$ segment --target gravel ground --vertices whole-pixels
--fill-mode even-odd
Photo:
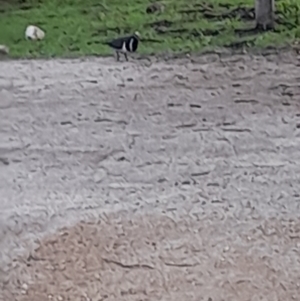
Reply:
[[[16,61],[0,62],[0,268],[1,300],[35,301],[52,300],[132,301],[161,300],[221,301],[296,300],[300,294],[300,222],[299,218],[300,160],[300,91],[299,58],[289,52],[281,55],[260,56],[238,55],[221,58],[217,55],[165,62],[136,61],[117,63],[112,59]]]

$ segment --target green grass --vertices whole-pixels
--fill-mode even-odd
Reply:
[[[194,0],[161,0],[166,5],[163,13],[146,14],[146,8],[150,5],[150,0],[0,0],[0,44],[5,44],[10,47],[10,56],[15,57],[43,57],[93,55],[109,55],[111,51],[103,42],[123,34],[132,33],[138,29],[143,39],[138,52],[145,54],[163,53],[167,51],[174,53],[191,52],[195,53],[209,48],[229,46],[263,47],[273,45],[278,46],[292,42],[300,37],[300,0],[276,1],[277,15],[280,21],[275,32],[269,32],[252,35],[239,36],[234,30],[253,26],[253,21],[241,18],[241,13],[228,13],[240,6],[253,17],[254,0]],[[45,40],[38,42],[26,41],[24,35],[25,29],[28,24],[37,25],[47,32]]]

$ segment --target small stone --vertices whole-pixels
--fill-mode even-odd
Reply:
[[[230,248],[231,247],[227,246],[223,249],[224,252],[228,252]]]
[[[28,290],[28,285],[25,283],[22,284],[22,289],[24,290]]]
[[[0,45],[0,54],[4,55],[8,55],[9,53],[9,48],[5,45]]]
[[[104,180],[107,175],[107,174],[105,170],[101,168],[102,169],[98,169],[93,176],[93,179],[95,183],[100,183]]]

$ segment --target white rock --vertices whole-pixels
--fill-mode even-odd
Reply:
[[[25,283],[22,284],[22,289],[24,290],[28,290],[28,285]]]
[[[0,45],[0,54],[4,54],[5,55],[9,54],[9,48],[5,45]]]
[[[231,247],[227,246],[223,249],[223,252],[228,252],[230,248]]]
[[[25,38],[29,40],[40,40],[44,39],[45,35],[45,32],[41,29],[39,27],[32,25],[28,25],[25,32]]]

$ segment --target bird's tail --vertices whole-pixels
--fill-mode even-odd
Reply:
[[[101,41],[100,44],[105,45],[112,46],[112,42],[110,41]]]

